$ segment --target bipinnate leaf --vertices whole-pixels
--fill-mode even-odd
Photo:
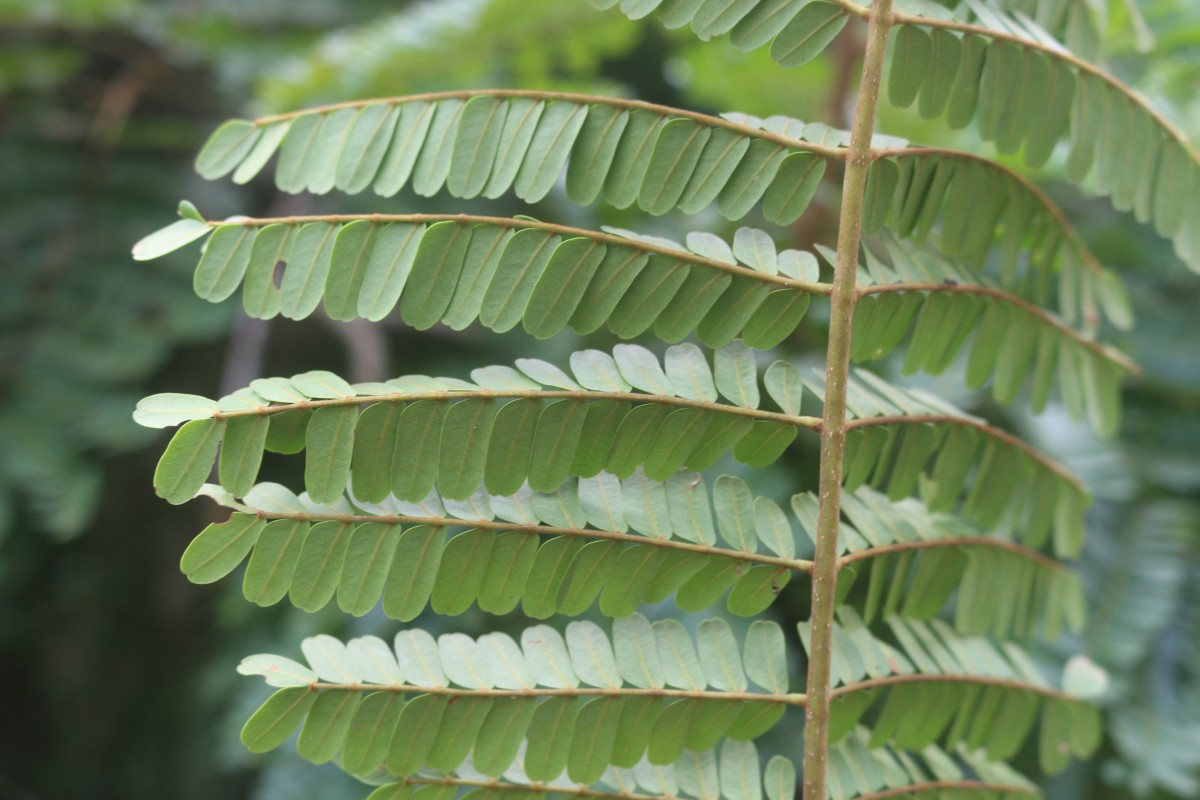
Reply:
[[[560,791],[604,797],[793,800],[797,770],[785,757],[762,764],[753,741],[823,688],[795,695],[784,629],[761,616],[796,576],[837,591],[814,595],[813,619],[795,629],[810,659],[828,659],[830,712],[823,771],[829,796],[1034,796],[1037,788],[1003,762],[1027,752],[1050,774],[1094,753],[1103,739],[1099,710],[1085,701],[1106,694],[1108,673],[1080,655],[1065,664],[1060,689],[1016,641],[1081,630],[1089,607],[1081,580],[1049,556],[1079,557],[1088,495],[1080,479],[1006,430],[873,371],[801,370],[777,359],[759,379],[759,354],[796,337],[817,294],[812,329],[829,322],[831,344],[848,335],[849,358],[939,375],[961,364],[966,384],[1005,404],[1027,397],[1034,412],[1057,406],[1105,436],[1120,431],[1120,377],[1138,366],[1099,339],[1104,321],[1127,329],[1132,306],[1116,273],[1103,267],[1059,208],[1022,173],[978,156],[776,116],[694,114],[638,101],[519,90],[476,90],[354,102],[220,125],[195,159],[199,175],[247,183],[274,161],[275,186],[284,193],[374,193],[542,201],[561,184],[572,201],[662,215],[711,213],[789,226],[828,194],[827,161],[846,174],[849,244],[862,258],[851,297],[820,279],[843,266],[831,247],[780,251],[777,231],[739,226],[728,240],[701,230],[673,240],[617,228],[592,231],[530,218],[450,214],[335,215],[210,221],[184,201],[179,221],[139,241],[133,258],[154,259],[207,236],[193,279],[198,296],[219,303],[238,290],[252,318],[396,319],[412,329],[523,329],[536,339],[607,332],[627,343],[573,354],[566,367],[530,356],[458,377],[409,376],[354,385],[328,371],[261,379],[220,399],[161,393],[139,402],[133,418],[144,427],[179,427],[158,464],[153,487],[171,504],[202,494],[233,512],[196,535],[179,562],[189,581],[209,584],[245,566],[242,594],[258,606],[282,601],[314,613],[336,599],[341,612],[411,621],[426,612],[568,618],[510,635],[403,629],[394,638],[311,636],[300,644],[305,661],[255,654],[238,667],[276,689],[241,731],[251,752],[267,752],[298,732],[298,754],[381,785],[372,800],[534,799]],[[890,38],[882,60],[872,48],[865,78],[894,105],[963,129],[1037,169],[1062,154],[1064,171],[1172,240],[1182,261],[1200,269],[1200,231],[1187,214],[1200,200],[1200,157],[1163,114],[1087,59],[1103,52],[1101,28],[1089,12],[1058,3],[966,2],[958,9],[900,2],[894,9],[823,0],[592,0],[594,5],[756,49],[787,69],[808,65],[858,16]],[[836,520],[826,518],[828,497],[800,491],[784,507],[744,470],[771,466],[797,441],[795,473],[820,436],[821,474],[842,484]],[[304,494],[257,480],[266,453],[303,456]],[[722,600],[734,621],[663,614],[660,603],[694,614]],[[800,415],[808,391],[842,422]],[[817,652],[813,629],[832,615],[833,648]],[[817,549],[816,562],[797,558],[795,522]],[[728,455],[741,464],[736,474],[702,475]]]

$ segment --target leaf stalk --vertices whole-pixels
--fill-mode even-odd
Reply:
[[[892,23],[892,0],[875,0],[868,25],[867,44],[846,163],[831,306],[824,411],[821,433],[821,454],[817,537],[812,576],[812,629],[807,687],[809,691],[804,739],[803,800],[826,800],[834,613],[839,566],[838,539],[841,514],[841,494],[847,425],[847,405],[853,313],[858,294],[856,281],[868,170],[872,159],[871,145],[889,31]]]

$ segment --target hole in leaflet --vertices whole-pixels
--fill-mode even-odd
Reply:
[[[273,276],[273,283],[276,289],[281,289],[283,277],[287,266],[286,261],[282,260],[279,260],[274,267]]]

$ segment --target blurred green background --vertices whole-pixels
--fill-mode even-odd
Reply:
[[[861,32],[852,26],[821,60],[784,73],[765,57],[592,9],[584,0],[0,0],[0,687],[0,800],[190,798],[359,798],[369,793],[336,769],[310,767],[285,747],[263,759],[244,752],[236,732],[265,689],[233,672],[243,654],[296,652],[300,638],[318,630],[347,635],[395,630],[381,615],[350,621],[333,611],[314,615],[244,603],[237,581],[195,588],[178,573],[177,560],[193,533],[220,515],[202,500],[177,509],[154,498],[150,481],[161,440],[129,419],[137,398],[161,390],[219,396],[262,376],[325,368],[359,382],[415,372],[465,377],[470,368],[526,356],[557,360],[586,343],[569,334],[541,344],[524,335],[435,329],[419,336],[390,320],[379,325],[247,320],[233,302],[209,306],[190,291],[194,251],[139,265],[127,255],[134,240],[170,221],[178,199],[187,197],[209,218],[343,211],[491,211],[590,226],[613,224],[668,236],[699,227],[730,235],[733,226],[715,217],[640,219],[632,212],[575,208],[557,190],[535,208],[403,195],[394,198],[281,196],[267,180],[240,187],[194,177],[190,159],[219,120],[335,101],[457,88],[511,86],[610,93],[715,112],[777,113],[844,126],[853,97]],[[1048,647],[1041,655],[1050,670],[1082,651],[1109,670],[1108,739],[1098,755],[1047,785],[1052,798],[1200,797],[1200,352],[1190,326],[1200,305],[1200,278],[1186,272],[1153,232],[1062,182],[1054,164],[1034,177],[1058,200],[1104,261],[1127,277],[1140,321],[1135,332],[1109,337],[1143,364],[1145,373],[1126,385],[1126,417],[1119,438],[1099,443],[1053,408],[1035,420],[958,389],[951,378],[925,383],[1029,437],[1087,478],[1096,495],[1088,549],[1079,565],[1090,590],[1092,619],[1087,635]],[[1086,0],[1103,23],[1113,71],[1172,108],[1169,113],[1196,141],[1200,136],[1200,9],[1195,0]],[[787,247],[834,242],[838,176],[832,174],[808,214],[790,229],[773,231]],[[880,129],[919,141],[992,152],[963,134],[884,108]],[[816,451],[797,450],[765,476],[760,490],[782,496],[814,485]],[[437,631],[522,627],[521,618],[490,619],[476,611],[450,622],[429,613],[415,624]],[[817,313],[784,348],[786,357],[818,364],[824,349]],[[785,624],[807,617],[806,582],[796,581],[772,611]],[[778,727],[766,748],[797,752],[795,725]],[[268,462],[269,478],[297,480]],[[585,344],[607,348],[613,343],[598,333]]]

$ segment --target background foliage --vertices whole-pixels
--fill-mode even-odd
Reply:
[[[102,0],[49,3],[0,1],[1,263],[5,286],[0,301],[0,676],[14,691],[0,720],[0,797],[212,797],[363,796],[334,770],[312,769],[283,751],[261,760],[242,751],[235,730],[266,692],[232,672],[243,652],[287,652],[297,639],[319,629],[347,637],[392,629],[384,620],[246,607],[235,583],[191,588],[175,567],[189,531],[208,521],[202,503],[171,510],[150,495],[148,433],[128,419],[135,398],[156,391],[228,392],[258,375],[326,368],[360,381],[406,373],[459,374],[480,363],[510,363],[516,353],[555,360],[586,345],[610,349],[607,335],[538,343],[518,330],[504,336],[435,328],[437,347],[419,346],[405,329],[325,320],[277,324],[241,319],[234,304],[202,305],[191,294],[188,254],[147,265],[130,263],[127,250],[180,195],[193,199],[211,218],[242,210],[263,216],[328,211],[321,198],[278,197],[268,181],[235,188],[194,178],[189,160],[215,122],[228,116],[275,112],[327,101],[475,86],[513,86],[612,93],[715,112],[775,113],[843,125],[857,65],[836,48],[799,74],[779,76],[762,52],[746,54],[560,0],[218,2],[160,3]],[[1092,600],[1091,628],[1049,659],[1085,651],[1115,677],[1106,704],[1110,738],[1095,758],[1057,778],[1051,797],[1200,797],[1200,416],[1200,362],[1186,332],[1198,298],[1194,278],[1172,264],[1171,246],[1128,218],[1058,187],[1056,161],[1038,175],[1099,252],[1129,280],[1139,324],[1114,342],[1144,365],[1145,375],[1127,384],[1121,437],[1101,444],[1055,411],[1036,419],[991,407],[988,398],[933,384],[959,404],[1006,420],[1084,477],[1097,495],[1081,569]],[[1187,0],[1133,2],[1094,3],[1113,70],[1148,93],[1171,98],[1193,138],[1200,130],[1200,16]],[[623,225],[623,212],[576,210],[551,194],[534,215],[567,223]],[[816,459],[794,451],[757,488],[783,496]],[[791,247],[828,239],[837,209],[822,206],[791,228]],[[933,138],[916,115],[883,107],[880,127],[916,140]],[[370,209],[398,213],[450,210],[441,202],[404,194]],[[792,586],[773,610],[783,623],[808,618],[806,592]],[[796,359],[824,350],[816,323],[787,343]],[[706,226],[668,216],[655,223],[664,236]],[[454,628],[483,630],[483,616],[466,616]],[[437,632],[440,618],[429,614],[412,624]]]

